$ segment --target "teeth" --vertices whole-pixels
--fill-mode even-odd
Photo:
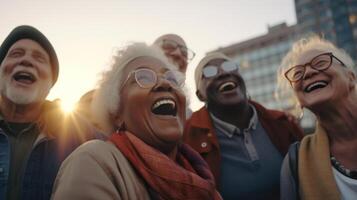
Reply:
[[[307,88],[305,89],[308,93],[309,92],[315,87],[320,87],[318,86],[324,87],[328,84],[327,83],[323,81],[317,81],[319,82],[315,82],[307,86]]]
[[[20,72],[16,72],[13,76],[13,78],[17,81],[24,83],[30,84],[36,81],[36,77],[31,73],[26,71],[18,71]]]
[[[173,100],[169,99],[165,99],[158,101],[154,104],[152,109],[155,109],[164,104],[171,104],[174,108],[175,106],[175,102]]]
[[[34,74],[33,74],[29,72],[23,71],[18,72],[14,73],[14,76],[27,76],[28,77],[35,78]]]
[[[32,74],[25,72],[21,72],[16,75],[30,76],[31,78]]]
[[[234,87],[232,88],[236,87],[236,84],[235,83],[230,81],[230,82],[223,83],[219,88],[219,91],[222,92],[223,91],[225,87],[230,86]]]

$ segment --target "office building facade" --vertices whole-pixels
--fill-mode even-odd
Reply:
[[[277,71],[282,59],[291,48],[292,43],[303,36],[314,33],[322,36],[347,52],[357,62],[357,0],[295,0],[295,7],[297,19],[297,24],[292,26],[288,26],[284,23],[269,27],[267,34],[215,50],[226,54],[240,64],[240,71],[246,82],[248,92],[252,99],[260,103],[269,108],[283,110],[288,110],[293,109],[293,104],[286,99],[280,99],[279,101],[275,98],[276,80]],[[314,115],[305,110],[305,114],[301,124],[307,132],[311,132],[315,124]]]
[[[287,26],[285,22],[268,28],[268,33],[264,35],[242,42],[225,47],[220,48],[211,52],[222,52],[240,64],[240,72],[245,81],[248,93],[250,98],[262,104],[268,108],[283,110],[290,110],[294,106],[288,100],[282,99],[278,101],[275,97],[275,93],[277,81],[277,71],[282,59],[290,49],[293,43],[297,38],[298,30],[296,25],[291,26]],[[306,129],[311,129],[314,125],[315,121],[310,113],[306,113],[302,122],[302,126]]]
[[[348,54],[352,56],[355,61],[357,60],[357,0],[295,0],[295,6],[298,28],[298,34],[301,35],[312,33],[316,33],[331,41],[339,47],[344,49]]]

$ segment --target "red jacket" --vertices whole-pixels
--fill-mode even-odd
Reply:
[[[214,174],[217,186],[219,181],[220,161],[220,150],[218,140],[213,125],[212,120],[206,107],[202,107],[201,109],[193,113],[186,123],[184,133],[184,142],[188,143],[192,147],[201,154],[201,155],[206,161],[210,167],[213,174]],[[248,102],[255,107],[260,122],[272,142],[284,157],[288,150],[290,144],[298,140],[302,140],[303,134],[302,129],[295,123],[290,122],[285,114],[279,111],[266,109],[261,105],[255,102],[252,101]]]

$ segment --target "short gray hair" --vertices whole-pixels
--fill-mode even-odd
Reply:
[[[92,118],[93,122],[96,126],[107,134],[111,134],[115,129],[116,127],[114,123],[113,118],[117,113],[119,109],[120,98],[119,94],[119,90],[123,83],[122,79],[127,77],[123,77],[123,71],[128,64],[135,59],[139,57],[152,57],[158,59],[164,63],[171,70],[175,70],[175,67],[171,64],[163,53],[158,47],[154,46],[149,46],[144,43],[134,43],[124,48],[117,51],[113,58],[113,62],[109,70],[103,73],[102,78],[98,83],[98,87],[94,94],[93,100],[91,106]]]
[[[300,105],[294,93],[289,81],[285,77],[285,72],[292,67],[298,64],[298,59],[300,55],[307,51],[312,50],[320,50],[330,52],[339,59],[345,64],[347,68],[353,71],[354,63],[352,59],[344,50],[337,47],[331,42],[316,35],[311,35],[301,39],[297,41],[293,44],[291,49],[282,60],[281,64],[277,72],[277,86],[276,90],[275,95],[278,100],[287,99],[293,104],[295,108],[292,111],[298,114]]]

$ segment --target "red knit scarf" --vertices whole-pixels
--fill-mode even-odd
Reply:
[[[148,145],[129,132],[118,132],[111,135],[110,139],[129,161],[132,165],[145,181],[149,187],[150,194],[154,199],[181,200],[210,200],[208,199],[217,200],[221,198],[215,188],[213,175],[211,173],[208,166],[198,153],[193,150],[186,144],[179,145],[176,161],[176,163],[164,154]]]

